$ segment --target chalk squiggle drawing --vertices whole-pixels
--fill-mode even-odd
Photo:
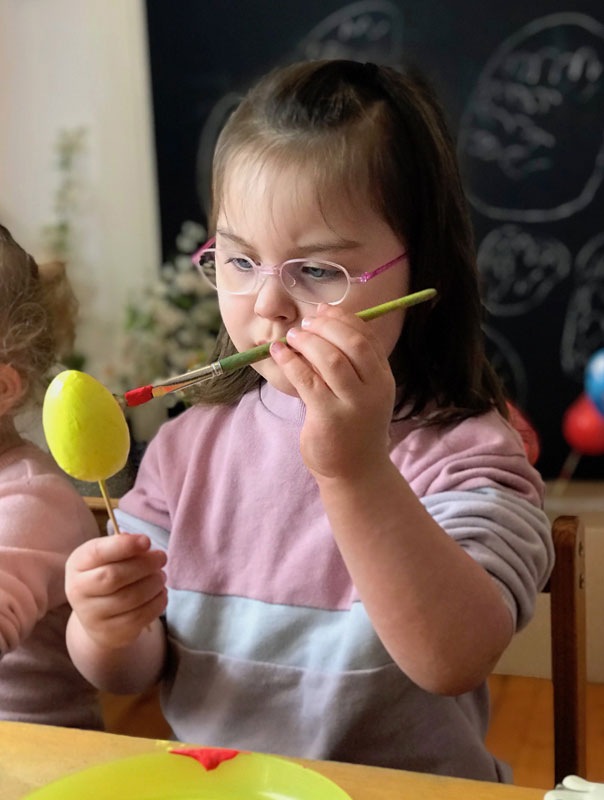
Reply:
[[[398,64],[402,53],[402,15],[400,9],[392,3],[384,0],[362,0],[342,7],[328,16],[313,28],[301,41],[297,48],[302,59],[320,59],[343,58],[362,61],[371,61],[382,64]]]
[[[504,41],[487,63],[469,100],[461,120],[458,149],[470,201],[478,211],[491,219],[542,222],[567,218],[590,203],[604,176],[604,25],[586,15],[569,12],[549,15],[535,20]]]
[[[484,302],[490,313],[496,316],[510,316],[523,314],[542,303],[556,285],[570,274],[572,258],[568,248],[560,241],[552,237],[535,234],[518,225],[508,224],[492,230],[483,240],[478,249],[478,267],[484,282]]]
[[[575,273],[578,286],[571,297],[568,307],[561,340],[561,365],[564,372],[579,382],[583,381],[585,367],[591,355],[598,350],[604,347],[604,233],[600,233],[586,243],[577,256],[575,263]]]

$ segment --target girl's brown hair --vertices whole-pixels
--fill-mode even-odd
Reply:
[[[64,265],[59,261],[38,266],[33,258],[18,245],[5,227],[0,224],[0,362],[12,365],[20,375],[24,383],[25,391],[20,405],[37,396],[45,387],[49,370],[59,358],[69,352],[74,340],[77,303],[66,276]]]
[[[460,178],[454,149],[443,112],[431,88],[418,73],[342,60],[297,63],[271,72],[249,92],[227,122],[219,138],[214,157],[212,192],[213,200],[212,228],[222,203],[225,181],[239,158],[254,159],[260,169],[263,163],[294,164],[313,175],[318,201],[324,203],[335,189],[351,199],[363,197],[407,245],[410,267],[410,292],[434,286],[439,293],[436,303],[417,306],[407,314],[402,333],[389,360],[400,392],[396,412],[406,407],[405,417],[419,413],[430,403],[437,404],[429,423],[445,423],[480,414],[495,406],[507,417],[507,410],[501,386],[485,356],[481,327],[482,315],[472,228]],[[199,387],[197,398],[204,403],[233,403],[261,380],[250,366]],[[213,358],[219,358],[236,351],[223,327]]]

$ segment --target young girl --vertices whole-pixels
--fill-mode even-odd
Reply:
[[[64,591],[64,565],[70,550],[99,534],[93,516],[77,493],[46,454],[17,435],[13,417],[41,388],[42,380],[54,362],[60,346],[73,335],[73,298],[60,263],[38,268],[34,260],[13,240],[7,229],[0,225],[0,719],[92,728],[102,727],[96,691],[79,673],[71,662],[65,645],[65,630],[70,611]]]
[[[97,686],[121,692],[138,692],[161,678],[164,712],[178,739],[212,745],[410,769],[489,780],[507,780],[507,770],[484,749],[489,707],[486,679],[516,629],[528,622],[553,561],[540,477],[528,463],[521,439],[506,420],[505,400],[483,353],[475,259],[471,232],[452,147],[439,106],[420,78],[368,64],[329,60],[295,65],[273,72],[253,89],[230,118],[216,147],[213,182],[215,240],[198,255],[199,270],[217,287],[224,326],[220,356],[287,336],[288,345],[273,343],[270,358],[213,383],[200,403],[164,426],[148,448],[134,488],[120,502],[119,524],[132,534],[82,545],[67,562],[67,588],[74,611],[67,628],[70,653],[83,674]],[[364,323],[353,312],[428,286],[438,289],[438,301]]]

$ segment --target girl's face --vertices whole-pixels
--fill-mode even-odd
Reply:
[[[352,206],[346,194],[324,198],[320,208],[313,185],[295,168],[285,170],[269,164],[259,171],[248,166],[242,158],[225,178],[222,206],[217,217],[216,247],[235,251],[271,267],[291,258],[312,257],[341,264],[353,277],[374,269],[404,253],[405,245],[373,210],[361,200]],[[317,306],[294,299],[286,292],[277,275],[268,275],[253,295],[218,294],[223,322],[237,350],[242,351],[283,337],[289,328],[300,324],[302,318],[316,315]],[[353,283],[346,298],[340,305],[343,309],[353,312],[408,294],[409,278],[407,259],[402,260],[365,284]],[[391,353],[401,332],[405,312],[392,312],[369,323],[381,341],[387,355]],[[252,365],[254,369],[278,390],[291,395],[297,394],[273,360],[269,358]]]

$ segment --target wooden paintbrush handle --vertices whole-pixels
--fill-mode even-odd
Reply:
[[[436,290],[430,288],[390,301],[374,307],[357,312],[357,316],[366,321],[371,320],[391,312],[412,306],[426,301],[436,296]],[[266,343],[255,348],[220,359],[219,363],[225,373],[254,363],[268,357],[271,343]],[[279,341],[286,343],[286,338],[282,337]]]

